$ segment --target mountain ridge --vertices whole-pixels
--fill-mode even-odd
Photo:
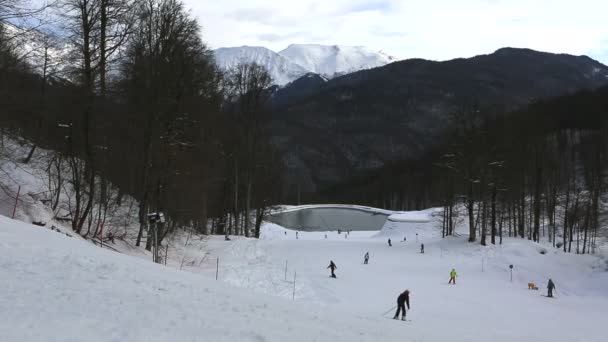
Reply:
[[[241,62],[255,62],[269,69],[274,84],[281,86],[288,84],[309,73],[315,73],[329,79],[338,76],[357,71],[385,65],[397,60],[383,52],[375,52],[362,46],[329,45],[311,44],[290,44],[288,47],[278,52],[259,46],[224,47],[214,50],[215,59],[218,66],[223,70],[228,70],[235,65]]]

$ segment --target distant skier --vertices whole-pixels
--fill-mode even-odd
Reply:
[[[389,247],[393,245],[392,244],[390,237],[388,240],[388,245]]]
[[[407,305],[407,309],[409,310],[410,309],[409,296],[409,290],[406,290],[398,296],[397,301],[397,310],[393,318],[394,319],[398,319],[398,317],[401,311],[402,318],[401,318],[404,322],[406,319],[406,310],[405,305]]]
[[[455,285],[457,274],[454,268],[453,268],[450,273],[450,277],[449,284],[453,284],[452,283]]]
[[[403,241],[406,242],[407,240],[405,236]]]
[[[331,276],[332,278],[336,278],[335,271],[337,268],[337,267],[333,261],[330,261],[330,263],[328,267],[327,268],[331,270]]]
[[[327,234],[325,234],[325,239],[327,239]]]
[[[423,254],[424,254],[424,245],[425,244],[421,243],[421,249],[420,253]]]
[[[296,235],[295,233],[296,237],[296,239],[300,238],[298,236],[298,231],[296,231]]]
[[[369,258],[369,252],[366,252],[365,256],[364,257],[364,264],[368,264]]]
[[[547,297],[553,297],[553,290],[556,288],[554,283],[553,283],[552,279],[549,279],[547,287],[548,291],[548,293]]]

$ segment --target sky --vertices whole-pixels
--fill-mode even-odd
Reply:
[[[608,0],[323,0],[184,0],[203,28],[203,38],[211,48],[239,46],[264,46],[278,52],[293,43],[330,44],[364,46],[376,51],[382,51],[399,59],[418,58],[441,60],[491,53],[502,47],[520,47],[550,52],[589,56],[608,65]]]

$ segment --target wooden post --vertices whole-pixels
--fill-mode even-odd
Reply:
[[[16,213],[16,209],[18,204],[18,200],[19,200],[21,186],[19,185],[17,193],[13,210],[11,219],[14,219]]]
[[[293,289],[293,300],[295,300],[296,283],[296,273],[298,272],[294,272],[294,276]]]
[[[219,257],[217,258],[216,267],[216,280],[218,280],[219,268]]]

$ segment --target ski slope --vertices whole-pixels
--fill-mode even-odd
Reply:
[[[296,301],[259,294],[229,286],[212,278],[188,272],[178,271],[140,259],[96,247],[86,241],[16,221],[0,216],[0,247],[2,254],[0,261],[0,285],[2,289],[0,300],[0,341],[7,341],[214,341],[370,341],[378,339],[385,341],[403,341],[403,327],[377,317],[356,316],[339,308],[329,308],[304,301]]]
[[[100,248],[76,236],[71,237],[0,216],[0,285],[2,289],[0,331],[1,341],[361,341],[587,341],[605,341],[604,324],[608,305],[608,262],[605,256],[565,254],[527,240],[505,238],[503,245],[484,247],[467,243],[465,236],[440,239],[433,209],[425,211],[399,214],[379,232],[353,232],[347,236],[334,232],[299,232],[297,241],[294,232],[273,224],[265,224],[261,240],[234,237],[231,242],[216,236],[188,244],[180,234],[171,240],[172,253],[166,266],[151,263],[147,255],[132,256]],[[397,295],[407,288],[411,291],[411,309],[408,313],[409,323],[391,320]],[[556,299],[542,297],[548,276],[557,284]],[[337,264],[337,279],[331,279],[326,268],[331,259]],[[456,268],[459,275],[456,285],[447,285],[450,268]],[[541,291],[526,290],[529,281],[536,282]],[[370,253],[370,265],[362,265],[365,251]],[[425,255],[419,252],[419,242],[425,243]],[[512,283],[508,267],[514,265]],[[214,280],[219,257],[218,281]],[[387,238],[392,238],[393,246],[388,248]],[[115,249],[126,251],[124,246],[114,245]]]
[[[524,240],[504,238],[503,245],[484,247],[466,242],[467,236],[440,239],[431,210],[397,216],[403,223],[393,227],[389,221],[381,232],[352,232],[347,238],[335,232],[299,232],[297,241],[294,232],[275,225],[266,225],[263,240],[258,241],[245,239],[227,242],[214,239],[209,242],[209,261],[220,259],[220,280],[255,292],[291,298],[293,289],[284,279],[292,280],[296,272],[296,302],[314,303],[329,310],[346,310],[348,317],[372,320],[392,317],[397,295],[407,288],[411,291],[412,310],[408,314],[409,322],[394,322],[402,332],[402,339],[425,341],[605,341],[607,337],[603,327],[608,307],[608,262],[605,257],[567,254]],[[545,298],[546,284],[550,276],[557,285],[556,299]],[[337,264],[337,279],[330,279],[327,267],[331,259]],[[456,285],[447,285],[451,268],[455,268],[459,274]],[[527,282],[535,282],[540,291],[527,290]],[[370,265],[363,265],[363,256],[367,250],[370,254]],[[425,243],[425,254],[420,253],[419,242]],[[387,245],[387,238],[392,238],[393,248]],[[509,265],[514,265],[512,282]],[[215,273],[215,265],[205,272]],[[425,214],[430,221],[424,224]],[[408,242],[402,242],[405,234]]]

